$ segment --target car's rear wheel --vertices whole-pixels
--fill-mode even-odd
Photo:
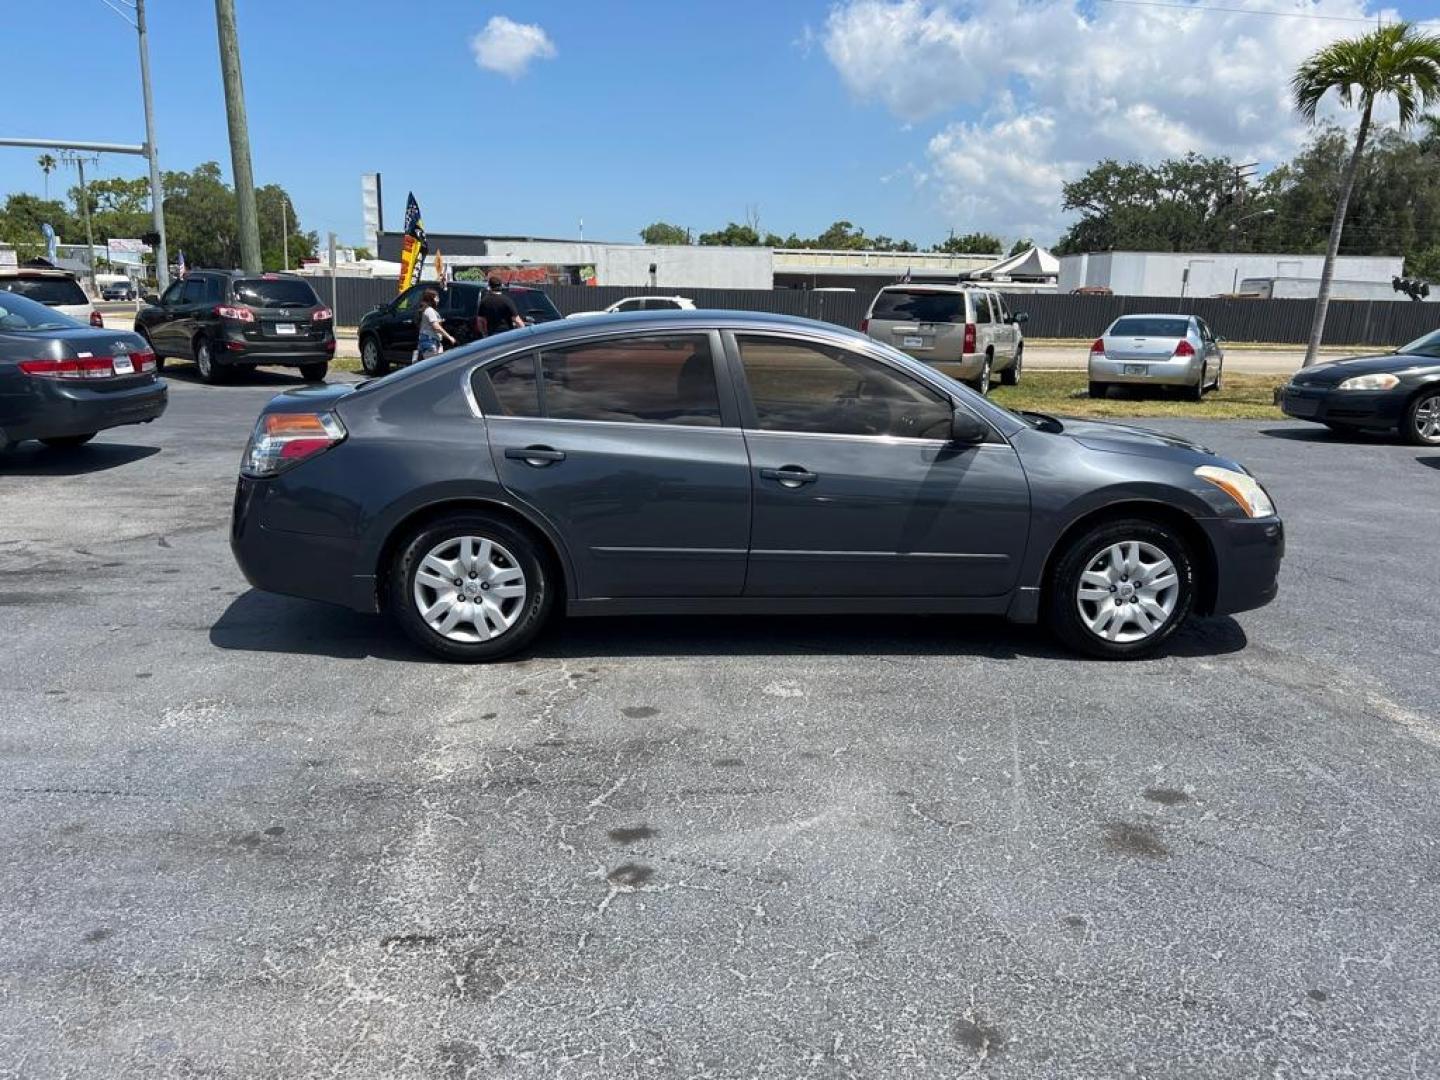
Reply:
[[[361,361],[363,370],[368,376],[377,377],[385,374],[388,370],[389,366],[383,355],[378,340],[373,337],[365,337],[361,343]]]
[[[1000,379],[1002,385],[1012,386],[1017,385],[1020,379],[1023,362],[1023,344],[1017,348],[1013,364],[1008,368],[1001,372]]]
[[[1403,427],[1403,434],[1407,441],[1414,445],[1431,446],[1440,446],[1440,388],[1429,388],[1416,396],[1408,406]]]
[[[988,395],[991,385],[993,362],[993,355],[987,352],[984,358],[980,372],[975,379],[970,382],[971,387],[982,395]]]
[[[216,363],[210,343],[204,336],[200,336],[195,339],[193,347],[196,365],[200,377],[205,383],[214,384],[222,381],[224,369]]]
[[[43,438],[39,440],[45,445],[55,449],[66,449],[79,447],[91,441],[97,433],[91,432],[81,434]]]
[[[449,660],[477,662],[500,659],[526,647],[541,630],[553,606],[555,587],[550,559],[529,535],[505,522],[480,513],[464,512],[446,516],[418,530],[397,553],[389,578],[389,608],[407,636],[431,653]]]
[[[302,365],[299,369],[302,378],[309,382],[323,382],[328,372],[328,361]]]
[[[1104,399],[1108,394],[1111,385],[1106,383],[1092,380],[1088,386],[1088,396],[1092,399]]]
[[[1192,386],[1185,387],[1183,393],[1184,399],[1194,402],[1203,402],[1206,387],[1204,370],[1202,369],[1196,383]]]
[[[149,334],[144,330],[137,327],[136,331],[140,337],[144,340],[149,351],[153,354],[155,362],[155,369],[158,373],[164,370],[165,357],[159,351],[155,346]]]
[[[1128,519],[1098,525],[1077,539],[1059,556],[1047,584],[1048,621],[1053,631],[1070,647],[1093,656],[1114,659],[1136,658],[1152,652],[1179,627],[1191,610],[1195,588],[1191,556],[1183,539],[1169,526],[1143,519]]]

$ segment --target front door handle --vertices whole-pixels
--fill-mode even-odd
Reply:
[[[789,465],[779,468],[762,468],[759,475],[764,479],[776,480],[783,486],[794,489],[808,483],[812,483],[818,480],[818,475],[799,466],[793,465]]]
[[[565,460],[566,456],[565,452],[544,446],[532,446],[523,448],[509,448],[504,451],[507,459],[523,461],[527,464],[537,468],[545,467]]]

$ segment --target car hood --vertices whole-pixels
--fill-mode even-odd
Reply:
[[[1169,434],[1131,425],[1086,419],[1064,418],[1061,436],[1070,438],[1089,450],[1152,457],[1166,457],[1207,460],[1215,462],[1224,461],[1214,451],[1190,440]]]
[[[1389,353],[1352,357],[1320,363],[1297,371],[1291,380],[1294,385],[1333,386],[1346,379],[1366,374],[1389,373],[1400,374],[1414,369],[1435,368],[1440,367],[1440,359],[1402,354]]]

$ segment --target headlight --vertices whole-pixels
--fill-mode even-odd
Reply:
[[[1363,391],[1386,390],[1394,388],[1400,381],[1397,375],[1387,374],[1372,374],[1353,377],[1340,382],[1336,388],[1338,390],[1350,390]]]
[[[1232,497],[1249,517],[1266,517],[1275,515],[1276,511],[1273,502],[1260,484],[1252,477],[1245,473],[1217,466],[1200,466],[1193,471],[1196,476],[1218,487]]]

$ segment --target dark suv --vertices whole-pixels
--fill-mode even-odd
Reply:
[[[456,281],[444,286],[431,281],[417,284],[399,295],[394,301],[376,308],[361,318],[358,334],[362,365],[367,375],[376,376],[386,373],[392,365],[410,364],[417,346],[419,304],[424,290],[433,289],[440,293],[438,309],[446,329],[461,345],[485,336],[478,313],[480,300],[488,286],[481,282]],[[560,320],[562,315],[543,291],[532,286],[512,285],[505,290],[528,325]]]
[[[137,315],[134,330],[149,340],[161,368],[166,357],[194,360],[204,381],[216,383],[235,370],[252,371],[259,364],[296,367],[307,381],[323,381],[335,349],[333,312],[320,301],[310,284],[298,275],[278,273],[249,274],[243,271],[197,270],[174,282],[161,297],[146,296],[147,305]]]

